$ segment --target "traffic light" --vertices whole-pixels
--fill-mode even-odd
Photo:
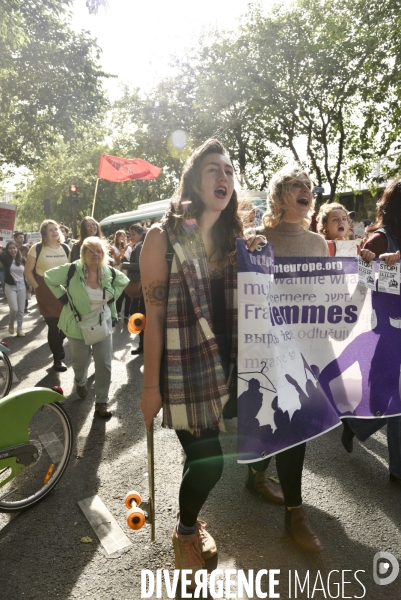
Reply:
[[[78,202],[78,187],[75,185],[71,185],[69,188],[69,189],[70,200],[73,202]]]

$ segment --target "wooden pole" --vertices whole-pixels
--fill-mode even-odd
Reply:
[[[72,228],[73,234],[73,239],[77,239],[77,205],[76,201],[73,200],[72,203],[72,210],[73,224]]]
[[[91,217],[94,218],[94,213],[96,198],[97,193],[98,185],[99,178],[97,178],[95,189],[94,197],[92,206],[92,210]]]

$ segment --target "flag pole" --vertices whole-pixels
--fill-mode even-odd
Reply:
[[[94,213],[94,212],[96,197],[97,193],[98,185],[99,178],[97,178],[96,183],[94,197],[92,207],[92,212],[91,216],[93,219]]]

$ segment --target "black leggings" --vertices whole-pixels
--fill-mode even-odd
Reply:
[[[117,317],[120,314],[124,298],[125,298],[124,313],[124,317],[129,317],[130,314],[131,298],[123,291],[119,298],[117,299],[116,303],[116,307]]]
[[[306,442],[283,451],[275,455],[277,471],[280,482],[283,492],[286,506],[294,507],[302,504],[301,485],[302,487],[302,473],[306,447]],[[260,472],[266,470],[272,457],[267,459],[250,464],[249,467],[251,467],[256,471]]]
[[[198,438],[185,430],[175,430],[186,455],[186,461],[179,496],[180,519],[184,526],[190,527],[195,524],[199,513],[210,492],[220,479],[223,469],[223,454],[219,439],[219,430],[205,429]]]
[[[63,360],[65,353],[63,347],[63,342],[66,336],[58,327],[58,317],[44,317],[46,323],[48,327],[48,343],[50,347],[51,351],[53,355],[54,361]]]

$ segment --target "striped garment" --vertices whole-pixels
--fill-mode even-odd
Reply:
[[[191,232],[175,231],[167,223],[166,230],[174,250],[169,286],[169,295],[167,308],[165,354],[165,372],[163,402],[163,427],[187,430],[197,436],[205,428],[225,430],[222,410],[229,397],[218,347],[212,330],[211,307],[211,290],[207,258],[200,229]],[[229,264],[224,268],[224,277],[227,339],[231,363],[236,362],[237,352],[237,271],[235,265]]]

